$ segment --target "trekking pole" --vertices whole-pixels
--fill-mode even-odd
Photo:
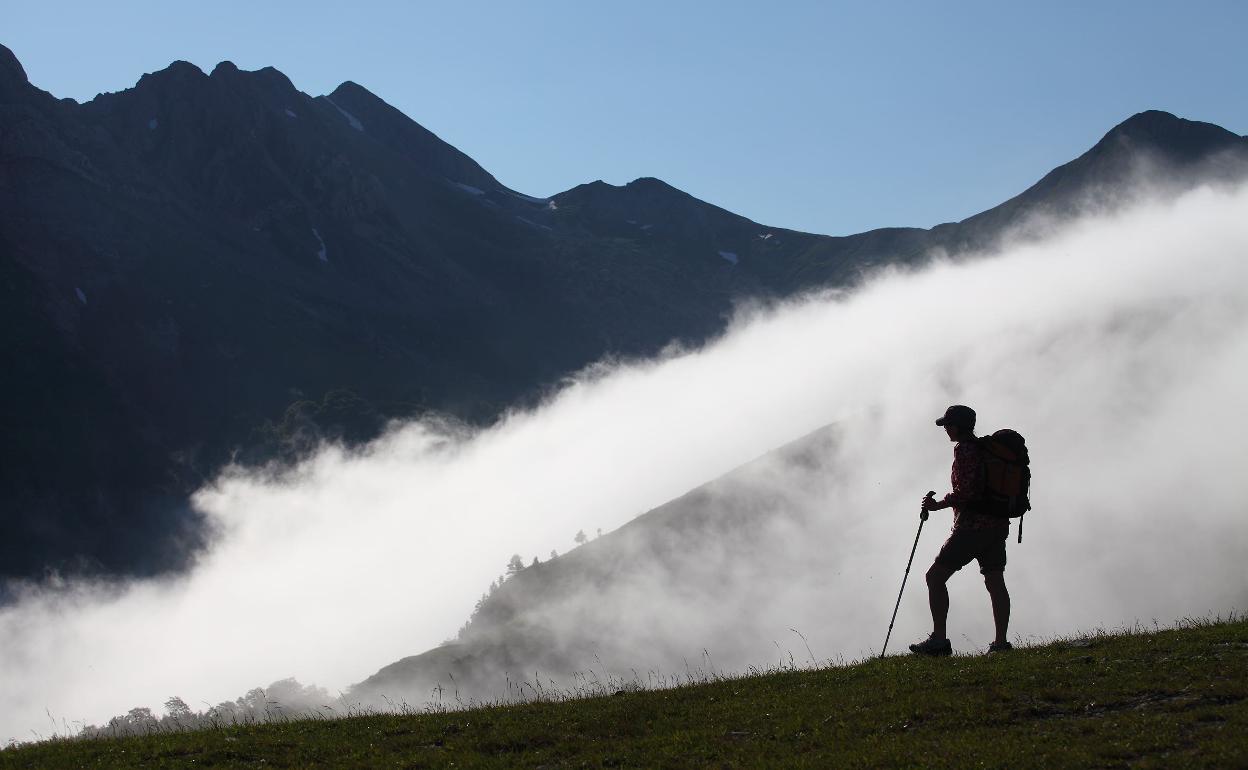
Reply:
[[[889,641],[904,589],[917,547],[923,526],[926,520],[926,511],[921,511],[920,522],[911,553],[908,560],[900,591],[898,597],[890,622],[883,647],[881,653],[881,660],[885,657],[886,648]],[[934,491],[929,491],[928,498],[934,497]]]

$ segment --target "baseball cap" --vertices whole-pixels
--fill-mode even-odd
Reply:
[[[963,405],[951,405],[945,412],[944,416],[935,421],[936,426],[955,425],[971,428],[975,426],[976,418],[976,414],[974,410],[967,406]]]

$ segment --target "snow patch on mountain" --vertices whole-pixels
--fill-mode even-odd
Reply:
[[[85,294],[81,288],[75,286],[75,292],[78,299],[83,305],[87,305],[87,298]]]
[[[479,196],[485,194],[483,190],[477,187],[460,182],[454,182],[455,185],[461,189],[473,195]]]
[[[720,257],[734,265],[738,263],[739,259],[737,253],[726,251],[719,251],[718,253]]]
[[[358,131],[364,132],[364,127],[361,121],[359,120],[353,115],[336,104],[333,100],[326,96],[326,100],[340,112],[348,122],[350,126]]]
[[[293,118],[298,118],[297,114],[293,111],[289,109],[285,109],[285,113],[288,117]]]
[[[328,263],[327,253],[327,249],[325,244],[317,229],[313,227],[312,232],[319,245],[317,253],[318,258],[323,262]]]

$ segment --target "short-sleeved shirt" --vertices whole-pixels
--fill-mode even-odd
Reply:
[[[954,461],[951,473],[952,491],[944,498],[944,502],[951,503],[954,510],[953,530],[1009,529],[1008,519],[975,512],[974,507],[984,499],[986,478],[981,447],[974,441],[961,441],[954,446]]]

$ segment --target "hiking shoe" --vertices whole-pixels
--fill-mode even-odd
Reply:
[[[988,652],[991,653],[1009,651],[1013,649],[1012,643],[1005,641],[999,643],[995,641],[989,645]]]
[[[915,654],[933,656],[948,656],[952,654],[952,649],[950,641],[946,639],[939,640],[930,636],[922,642],[909,645],[909,649]]]

